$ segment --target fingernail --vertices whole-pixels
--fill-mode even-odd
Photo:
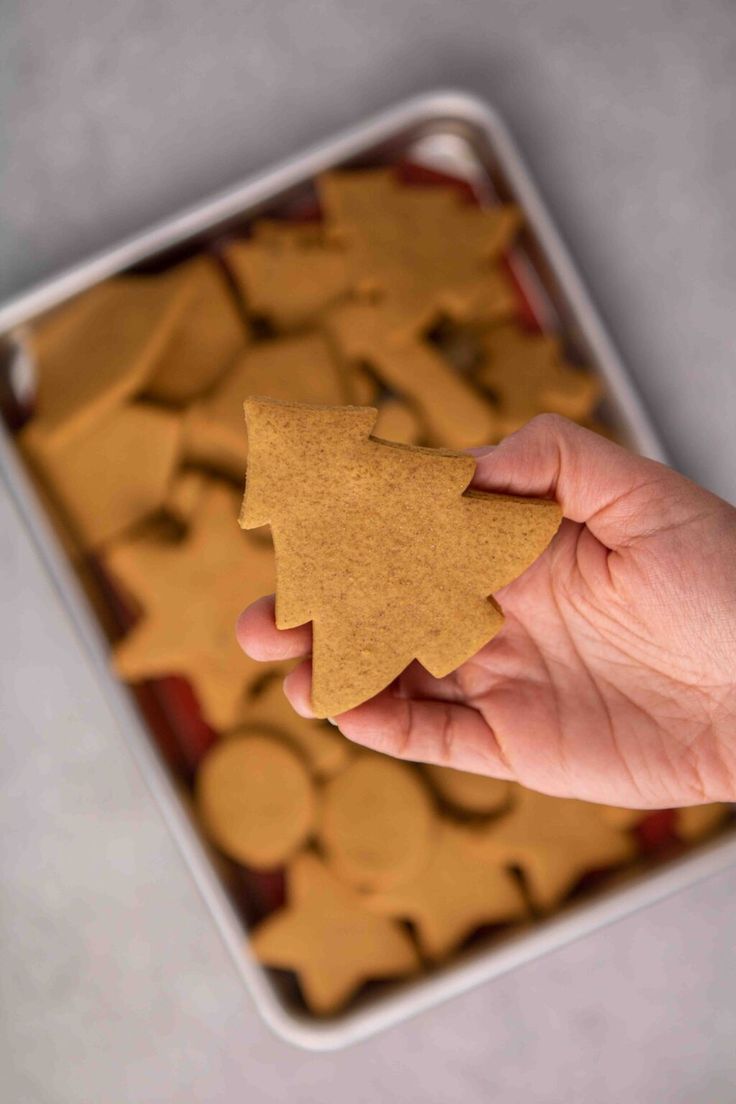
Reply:
[[[335,719],[330,717],[326,717],[328,718],[325,718],[331,725],[335,727],[339,727]]]

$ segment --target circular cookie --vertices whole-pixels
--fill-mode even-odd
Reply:
[[[274,868],[287,860],[305,840],[313,825],[315,810],[315,795],[307,769],[296,754],[276,739],[263,735],[250,735],[229,739],[216,745],[204,759],[198,774],[196,788],[196,808],[206,834],[225,854],[239,862],[258,869]]]
[[[511,784],[507,781],[500,780],[477,774],[431,764],[427,764],[424,768],[432,784],[441,797],[454,808],[463,812],[481,815],[488,814],[501,810],[509,801],[511,793]]]
[[[358,758],[324,787],[319,828],[320,838],[331,866],[338,875],[355,887],[370,890],[386,890],[414,876],[429,859],[437,820],[431,799],[418,774],[410,767],[395,760],[377,755],[365,755]]]

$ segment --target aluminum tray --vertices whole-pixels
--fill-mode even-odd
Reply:
[[[607,386],[606,415],[626,444],[655,459],[665,459],[664,450],[502,121],[486,103],[460,92],[442,91],[412,99],[154,227],[71,269],[0,307],[0,368],[9,368],[16,394],[29,386],[31,367],[24,356],[23,327],[96,282],[137,265],[165,263],[237,229],[262,212],[276,210],[304,196],[316,174],[334,167],[379,164],[406,158],[469,180],[479,192],[514,200],[524,210],[526,226],[515,262],[518,277],[539,312],[559,325],[574,353],[602,375]],[[736,830],[727,830],[716,840],[649,873],[633,875],[550,918],[487,947],[479,946],[428,976],[368,994],[340,1017],[322,1023],[288,1003],[277,983],[249,954],[242,924],[160,759],[129,691],[111,674],[107,644],[0,420],[0,472],[86,650],[120,730],[175,837],[237,968],[266,1022],[285,1039],[309,1049],[324,1050],[346,1046],[578,938],[736,862]]]

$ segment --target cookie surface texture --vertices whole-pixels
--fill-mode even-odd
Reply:
[[[465,491],[475,471],[475,460],[467,455],[382,442],[371,437],[377,411],[370,408],[322,408],[251,399],[245,403],[249,440],[249,472],[241,520],[244,529],[271,524],[277,563],[276,623],[280,629],[313,622],[313,709],[316,716],[336,716],[382,691],[416,657],[436,678],[448,674],[480,649],[500,628],[504,617],[490,595],[523,572],[550,542],[561,521],[557,503]]]

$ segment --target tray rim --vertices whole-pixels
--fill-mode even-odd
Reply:
[[[266,1023],[285,1040],[309,1050],[333,1050],[355,1043],[638,910],[736,863],[736,832],[669,863],[660,870],[635,876],[627,885],[615,887],[488,950],[413,983],[405,983],[373,1005],[347,1013],[340,1020],[322,1021],[295,1016],[282,1004],[246,945],[241,925],[160,760],[128,690],[111,675],[108,646],[15,451],[10,435],[0,422],[0,475],[53,583],[64,612],[74,626],[87,658],[93,666],[120,733],[172,834],[253,1001]],[[550,256],[574,313],[584,319],[586,334],[642,453],[666,462],[666,454],[654,428],[500,115],[483,100],[462,90],[441,89],[410,98],[243,181],[141,231],[25,291],[0,306],[0,337],[82,290],[165,249],[171,248],[315,175],[345,161],[407,129],[442,118],[456,118],[484,132],[498,153],[546,253]]]

